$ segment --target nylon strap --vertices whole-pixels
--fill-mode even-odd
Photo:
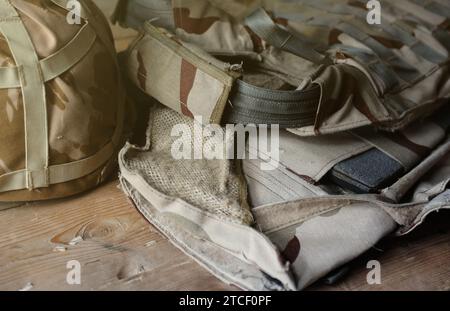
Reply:
[[[69,43],[57,52],[40,61],[40,66],[44,82],[47,82],[62,74],[71,68],[77,63],[89,52],[97,37],[94,30],[86,23]],[[12,67],[0,67],[0,89],[9,88],[17,88],[21,86],[19,71],[19,67],[16,66]]]
[[[294,35],[288,31],[275,24],[271,18],[264,9],[260,8],[247,17],[245,21],[247,26],[261,38],[273,46],[277,48],[285,50],[291,53],[306,59],[317,64],[330,64],[331,61],[324,55],[318,52],[307,42],[298,35]]]
[[[57,52],[41,61],[41,66],[44,78],[45,81],[49,81],[57,77],[71,68],[83,58],[89,51],[93,45],[97,37],[92,27],[86,22],[73,39],[65,46]]]
[[[230,111],[225,117],[226,123],[253,124],[276,124],[283,128],[297,128],[314,125],[316,114],[320,100],[320,89],[318,86],[308,90],[284,91],[266,89],[251,85],[241,80],[237,80],[234,88],[234,92],[230,100],[232,107]],[[259,9],[245,19],[248,27],[264,40],[273,46],[287,51],[317,64],[331,64],[331,60],[318,52],[308,43],[300,38],[299,36],[295,36],[288,31],[276,25],[264,9]]]
[[[116,57],[115,52],[115,47],[113,41],[109,40],[107,34],[103,33],[102,30],[102,16],[99,16],[98,10],[93,3],[88,1],[84,2],[85,1],[80,1],[81,7],[80,17],[86,20],[90,17],[89,21],[91,25],[95,30],[98,34],[102,34],[99,38],[100,40],[111,53],[112,57],[114,58]],[[54,4],[70,12],[68,6],[70,0],[51,0]]]
[[[39,60],[28,33],[23,23],[15,9],[8,0],[0,0],[0,31],[6,39],[19,69],[20,84],[22,92],[25,113],[26,159],[26,188],[31,189],[48,186],[48,138],[46,101],[45,88]]]
[[[383,13],[384,18],[385,16],[385,21],[379,25],[371,25],[371,27],[379,28],[391,36],[391,39],[399,40],[413,51],[422,57],[434,63],[439,64],[446,61],[446,56],[441,54],[419,40],[411,34],[411,31],[406,31],[396,25],[396,21],[395,19],[388,21],[387,15]],[[352,6],[348,4],[340,3],[335,4],[325,3],[315,0],[305,0],[301,3],[333,14],[345,14],[354,16],[365,21],[367,13],[366,10],[356,6]],[[352,25],[353,20],[346,20]],[[292,14],[291,19],[296,19],[292,18],[296,14]],[[413,0],[416,1],[423,1],[421,0]]]
[[[93,156],[79,161],[59,165],[51,166],[49,169],[49,176],[52,181],[52,184],[62,183],[77,179],[87,175],[94,171],[109,160],[114,152],[114,148],[112,143],[109,143],[99,152]],[[23,184],[26,183],[26,170],[22,170],[6,174],[0,177],[0,188],[2,192],[18,190],[23,189]]]
[[[117,119],[117,126],[113,135],[112,140],[93,156],[78,161],[49,167],[49,176],[50,184],[55,184],[62,183],[77,179],[88,175],[93,172],[110,159],[119,146],[122,137],[124,121],[124,104],[122,100],[118,106]],[[21,170],[2,175],[0,178],[0,192],[4,192],[18,190],[22,190],[26,184],[27,173],[26,170]]]
[[[226,118],[227,123],[252,124],[277,124],[282,128],[298,128],[306,126],[314,125],[315,120],[320,98],[320,88],[317,86],[305,91],[284,91],[265,89],[251,85],[241,80],[237,80],[234,92],[231,98],[232,108]]]

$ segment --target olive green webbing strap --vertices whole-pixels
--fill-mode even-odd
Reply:
[[[58,52],[40,61],[45,83],[59,76],[77,64],[90,50],[94,44],[97,38],[97,36],[94,30],[87,21],[72,40],[63,47]]]
[[[0,0],[0,31],[7,40],[16,63],[19,67],[19,74],[21,85],[25,114],[26,176],[26,188],[31,189],[48,186],[48,138],[47,117],[46,98],[44,82],[39,60],[32,42],[24,25],[16,10],[8,0]]]
[[[115,48],[114,44],[115,43],[108,39],[108,35],[106,33],[102,33],[102,18],[98,14],[98,10],[95,9],[95,5],[90,1],[80,1],[80,12],[79,16],[84,19],[87,20],[90,15],[89,22],[96,31],[97,33],[101,34],[98,39],[104,44],[108,51],[115,52]],[[53,3],[63,9],[66,10],[71,14],[70,7],[69,8],[70,0],[49,0]],[[115,59],[116,56],[113,52],[112,55]]]
[[[8,173],[0,176],[0,192],[42,187],[74,180],[85,176],[91,173],[107,162],[118,148],[122,137],[124,114],[124,104],[125,98],[122,98],[118,107],[117,116],[117,125],[112,138],[99,152],[87,158],[77,161],[59,165],[50,166],[45,169],[47,185],[36,184],[34,180],[30,188],[28,166],[26,169]],[[65,46],[57,52],[37,63],[39,68],[41,85],[44,87],[44,82],[48,81],[57,77],[71,68],[83,58],[89,51],[93,45],[97,37],[94,31],[87,21],[74,38]],[[5,78],[7,79],[0,82],[0,88],[11,88],[29,86],[27,76],[23,77],[22,63],[16,58],[16,63],[21,65],[14,67],[0,67],[0,79]],[[15,10],[7,0],[0,0],[0,29],[4,36],[8,37],[4,31],[4,23],[12,23],[13,25],[22,24]],[[48,151],[47,132],[45,128],[45,147]],[[29,91],[27,95],[34,100],[35,98],[33,91]],[[32,101],[25,102],[25,95],[24,98],[24,105],[28,104],[35,105]],[[45,94],[44,95],[44,113],[46,113]],[[14,55],[14,47],[9,45]],[[13,26],[15,35],[18,30]],[[25,113],[27,114],[27,106],[25,106]],[[28,155],[31,149],[26,149]],[[35,54],[34,47],[31,53]],[[25,115],[31,123],[29,116]],[[14,37],[17,42],[18,37]]]
[[[295,35],[276,24],[264,9],[260,8],[246,18],[245,22],[248,27],[261,38],[274,47],[284,50],[317,64],[332,64],[332,61],[325,55],[315,50],[313,46],[304,39],[301,38],[299,34]]]
[[[224,122],[228,123],[251,124],[276,124],[283,128],[299,128],[314,125],[317,111],[319,105],[321,94],[319,86],[304,90],[284,91],[261,88],[247,83],[241,80],[237,80],[235,85],[233,94],[230,100],[232,107],[227,114]],[[268,14],[263,9],[259,9],[245,19],[246,25],[261,38],[273,46],[280,49],[287,51],[319,65],[324,65],[331,64],[331,60],[315,50],[305,41],[275,24]]]
[[[232,108],[226,116],[225,123],[252,124],[277,124],[281,128],[299,128],[307,126],[314,125],[321,94],[319,85],[306,90],[283,91],[260,88],[237,79],[231,101]]]
[[[86,176],[93,172],[108,161],[118,148],[122,137],[123,130],[124,104],[118,106],[120,107],[117,113],[118,122],[112,140],[93,156],[77,161],[59,165],[50,166],[48,170],[49,176],[50,184],[57,184],[66,182]],[[2,175],[0,178],[0,192],[4,192],[25,189],[27,173],[26,170],[20,170]]]
[[[56,53],[49,56],[39,61],[44,83],[52,80],[65,72],[81,60],[89,51],[93,45],[97,37],[92,27],[87,22],[80,30],[72,40]],[[10,67],[0,67],[0,89],[13,88],[21,88],[21,82],[19,72],[19,66],[12,66]]]

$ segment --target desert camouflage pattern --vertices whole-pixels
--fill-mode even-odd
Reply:
[[[416,122],[402,130],[397,131],[393,133],[389,132],[377,131],[371,128],[358,129],[353,131],[333,134],[316,137],[300,137],[288,131],[280,131],[280,147],[283,151],[280,155],[280,163],[287,166],[296,174],[313,183],[319,182],[334,166],[343,161],[374,148],[379,150],[393,158],[404,167],[405,172],[410,171],[432,152],[447,136],[446,129],[432,118],[421,122]],[[448,109],[439,113],[449,113]]]
[[[182,42],[173,35],[161,28],[156,28],[149,24],[145,26],[147,35],[138,40],[130,51],[124,67],[131,81],[143,91],[177,112],[189,117],[199,116],[207,123],[220,123],[223,114],[235,79],[239,76],[239,72],[233,72],[227,64],[216,59],[194,46]],[[197,105],[198,101],[212,104]]]
[[[343,0],[316,0],[293,1],[286,0],[246,1],[186,0],[157,1],[150,4],[137,0],[128,0],[121,3],[119,16],[125,25],[126,18],[133,19],[132,26],[139,25],[148,18],[156,26],[163,27],[174,34],[179,41],[195,45],[212,55],[236,64],[244,63],[243,78],[258,86],[273,88],[298,87],[307,89],[318,85],[322,90],[314,124],[296,129],[295,134],[303,136],[333,133],[370,125],[391,131],[403,128],[413,121],[430,114],[442,105],[447,103],[450,95],[450,79],[448,66],[450,45],[448,3],[444,1],[428,1],[426,7],[416,0],[381,1],[382,25],[370,25],[365,21],[368,11],[365,1]],[[263,7],[277,25],[297,36],[331,59],[332,65],[320,65],[281,49],[273,47],[246,25],[244,18],[259,7]],[[204,106],[210,106],[209,111],[215,108],[217,103],[213,95],[211,102],[200,101],[202,106],[192,110],[205,110]],[[268,80],[279,80],[284,83],[267,83]],[[146,34],[142,40],[147,40],[151,34]],[[139,18],[132,14],[140,11]],[[176,74],[170,70],[167,75]],[[155,95],[151,90],[148,95]],[[148,73],[153,71],[149,66]]]
[[[172,125],[181,123],[192,129],[195,121],[159,104],[151,109],[146,146],[140,147],[128,144],[120,153],[121,182],[124,190],[147,219],[156,226],[174,243],[220,279],[246,290],[301,290],[340,266],[364,253],[385,236],[394,233],[401,235],[409,233],[423,222],[427,215],[438,210],[450,208],[450,137],[446,134],[434,148],[427,151],[428,155],[394,184],[377,194],[356,195],[328,183],[287,157],[281,158],[281,163],[272,170],[261,171],[261,163],[268,163],[267,155],[242,161],[242,170],[239,161],[221,160],[174,160],[171,155],[172,142],[175,138],[170,135]],[[336,155],[342,159],[349,155],[344,150],[354,154],[373,147],[369,141],[347,132],[345,137],[334,137],[334,145],[325,149],[326,140],[316,147],[329,153],[312,160],[312,156],[305,160],[312,166],[324,170],[329,167],[330,158],[334,161],[332,149],[339,149]],[[422,140],[424,147],[431,143],[407,129],[404,140],[393,140],[393,146],[412,146]],[[304,148],[308,138],[302,138],[285,131],[281,135],[282,149],[288,145],[295,149],[295,142],[286,144],[286,139],[294,140]],[[350,150],[354,139],[360,142],[357,152]],[[191,143],[203,139],[193,132]],[[430,124],[414,124],[419,127],[432,128]],[[318,182],[301,174],[311,174]],[[286,150],[286,154],[293,156],[292,150]],[[239,178],[243,172],[246,183]],[[340,147],[337,138],[342,139]]]
[[[94,157],[106,146],[118,143],[113,138],[121,128],[119,120],[119,106],[123,104],[124,98],[115,57],[112,35],[107,21],[101,12],[90,0],[82,1],[84,15],[80,25],[67,23],[66,18],[68,11],[63,7],[47,0],[11,0],[10,3],[18,13],[29,35],[39,60],[44,60],[64,49],[76,38],[77,34],[92,34],[85,42],[90,42],[89,49],[75,61],[69,57],[66,61],[73,64],[67,70],[45,83],[45,93],[48,134],[48,163],[49,167],[71,163]],[[25,113],[21,88],[5,88],[0,90],[1,127],[0,144],[0,181],[9,174],[26,169],[26,140],[24,119]],[[81,192],[95,186],[107,177],[113,168],[114,153],[110,152],[98,163],[92,164],[86,174],[82,176],[73,173],[77,178],[60,183],[53,184],[51,180],[47,187],[0,192],[0,201],[29,201],[63,197]],[[0,33],[0,67],[8,67],[17,65],[7,39]]]
[[[250,199],[255,206],[252,211],[259,228],[268,235],[271,241],[276,244],[281,253],[291,265],[298,289],[304,288],[326,274],[358,256],[373,246],[383,237],[389,234],[403,235],[409,233],[422,223],[428,214],[440,209],[450,207],[448,186],[450,182],[448,136],[439,148],[405,177],[392,186],[386,189],[379,195],[354,195],[347,193],[335,195],[336,190],[328,187],[322,183],[312,184],[291,171],[290,166],[282,165],[276,170],[269,172],[262,172],[256,169],[259,160],[244,161],[244,170],[249,182]],[[423,167],[428,167],[425,175]],[[413,183],[406,181],[413,178]],[[405,197],[406,192],[412,193]]]
[[[126,65],[129,78],[142,90],[162,103],[152,103],[145,146],[128,145],[120,152],[121,183],[124,190],[144,216],[181,249],[222,280],[246,290],[301,290],[375,246],[379,240],[390,234],[405,235],[417,228],[431,212],[450,208],[450,137],[436,117],[438,108],[449,104],[450,86],[448,62],[449,42],[448,14],[450,6],[446,1],[434,0],[423,2],[414,0],[382,1],[382,25],[369,26],[365,20],[367,12],[364,1],[337,0],[333,1],[255,1],[177,0],[152,2],[124,0],[115,16],[124,24],[144,29],[131,48]],[[229,77],[232,84],[240,79],[265,88],[285,90],[287,86],[306,90],[317,85],[321,88],[321,100],[317,111],[315,125],[280,131],[279,165],[265,171],[261,170],[261,163],[269,164],[270,156],[248,144],[248,154],[259,155],[256,159],[234,160],[192,160],[174,161],[171,152],[170,126],[179,122],[193,128],[192,116],[197,113],[212,122],[218,119],[210,113],[224,103],[217,99],[226,87],[224,82],[217,92],[211,85],[220,80],[203,67],[205,61]],[[336,164],[374,148],[397,160],[404,168],[404,176],[377,194],[357,195],[329,182],[325,177]],[[301,37],[333,60],[332,64],[320,65],[270,45],[247,26],[243,20],[262,5],[277,25]],[[211,92],[211,101],[194,92],[182,92],[182,61],[190,62],[205,77],[202,82],[192,78],[186,79],[193,88]],[[172,61],[176,66],[159,65],[159,59]],[[193,132],[192,141],[204,140]],[[165,84],[158,81],[164,73],[173,78],[164,77]],[[152,19],[152,23],[141,27],[145,19]],[[161,50],[174,47],[163,56]],[[162,10],[164,18],[155,19]],[[131,10],[137,2],[139,9]]]

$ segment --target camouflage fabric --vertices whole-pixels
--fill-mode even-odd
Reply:
[[[153,97],[179,113],[189,117],[200,116],[204,118],[205,122],[220,123],[223,114],[229,98],[233,82],[240,74],[228,69],[225,63],[215,59],[202,51],[179,41],[172,35],[162,29],[158,29],[148,24],[146,28],[149,35],[144,37],[134,44],[134,48],[130,50],[124,67],[131,81],[146,93],[152,94]],[[199,106],[195,104],[199,101],[212,104]],[[152,79],[153,75],[159,79]]]
[[[301,290],[340,266],[365,252],[388,234],[407,234],[420,225],[431,212],[450,208],[449,193],[450,177],[450,137],[439,121],[437,109],[448,104],[450,94],[448,4],[444,1],[427,1],[425,5],[416,0],[382,1],[382,24],[370,26],[365,21],[367,10],[364,1],[335,0],[271,1],[250,0],[246,1],[186,0],[158,1],[122,0],[115,16],[122,24],[142,29],[142,34],[131,47],[124,65],[129,78],[137,87],[163,104],[152,103],[145,147],[128,144],[120,153],[121,184],[141,213],[181,249],[222,280],[248,290]],[[246,151],[259,157],[242,160],[174,160],[171,153],[173,139],[170,128],[176,124],[184,124],[191,130],[195,125],[194,115],[202,116],[204,123],[226,121],[230,109],[236,108],[236,91],[241,80],[266,91],[286,92],[320,90],[313,124],[280,131],[279,161],[249,143]],[[404,170],[403,176],[375,194],[358,195],[325,178],[335,165],[370,150],[377,150],[397,161]],[[292,34],[281,43],[255,26],[255,12],[271,31]],[[204,139],[193,131],[189,145]],[[261,170],[262,164],[278,163],[270,170]]]
[[[446,130],[440,126],[434,119],[414,123],[403,130],[394,133],[378,131],[368,128],[361,129],[350,132],[339,133],[316,137],[299,137],[287,131],[280,132],[280,149],[284,151],[280,155],[280,163],[287,166],[296,174],[313,183],[320,182],[327,173],[337,164],[356,155],[361,154],[369,149],[376,148],[397,161],[403,166],[405,172],[410,171],[435,149],[447,136]],[[441,113],[449,113],[448,109]]]
[[[293,1],[282,0],[264,1],[237,1],[174,0],[170,17],[168,1],[159,1],[164,13],[151,7],[157,5],[135,0],[122,0],[121,10],[116,16],[126,22],[127,12],[136,12],[136,6],[141,7],[140,22],[150,19],[154,25],[164,27],[174,35],[167,35],[195,53],[204,54],[200,49],[228,63],[243,64],[243,79],[257,86],[272,89],[293,89],[308,90],[319,86],[320,92],[313,124],[295,129],[296,135],[307,136],[333,133],[370,125],[390,131],[404,128],[413,121],[430,114],[448,101],[450,94],[449,64],[450,36],[448,25],[448,4],[434,1],[422,8],[415,0],[381,1],[383,23],[379,25],[370,25],[365,21],[368,13],[365,1],[334,0],[316,0]],[[284,47],[296,40],[328,59],[330,63],[322,64],[311,61],[292,52],[269,43],[270,39],[258,35],[247,18],[261,5],[271,17],[272,29],[287,31],[293,35],[284,42]],[[163,66],[154,61],[153,67],[147,66],[146,62],[153,62],[144,55],[153,47],[148,44],[153,35],[150,31],[131,49],[131,63],[136,63],[138,51],[142,57],[141,74],[160,76]],[[191,107],[191,112],[222,110],[221,103],[213,95],[209,102],[199,97],[200,107]],[[161,100],[160,93],[164,92],[183,102],[184,98],[169,86],[155,89],[143,89],[152,96]],[[184,69],[178,64],[165,71],[163,76],[176,77]],[[137,68],[131,68],[129,74],[132,80],[136,80]],[[198,64],[191,57],[183,60],[198,68]],[[163,104],[173,108],[169,102],[162,100]],[[192,102],[199,95],[192,94]],[[229,97],[230,102],[233,106],[233,97]],[[135,20],[133,25],[140,24]]]
[[[112,36],[107,20],[100,11],[90,0],[82,1],[81,24],[69,24],[66,19],[68,12],[63,1],[23,0],[2,0],[2,21],[0,25],[0,72],[15,72],[21,64],[25,68],[17,85],[0,85],[1,124],[0,147],[0,201],[29,201],[63,197],[81,192],[94,187],[107,177],[114,167],[115,154],[122,138],[124,94],[119,76]],[[35,66],[42,68],[34,80],[31,76]],[[11,33],[9,23],[15,23],[17,35]],[[35,88],[30,88],[31,80],[40,81]],[[31,141],[35,136],[39,143],[38,147]],[[38,152],[42,154],[36,162]],[[40,109],[34,110],[33,105]]]
[[[145,146],[139,147],[128,144],[120,153],[121,182],[124,189],[141,213],[175,244],[221,280],[247,290],[301,290],[340,266],[367,251],[382,238],[391,233],[407,234],[422,223],[428,214],[438,210],[450,208],[449,192],[450,178],[450,137],[444,134],[425,159],[416,164],[404,177],[377,194],[356,195],[329,183],[318,175],[312,175],[310,165],[320,171],[328,169],[331,161],[374,147],[369,141],[348,133],[338,133],[319,141],[313,150],[302,150],[314,137],[303,138],[284,131],[281,135],[280,149],[285,151],[280,164],[272,170],[261,171],[260,163],[269,163],[266,155],[243,161],[243,171],[247,183],[241,181],[240,161],[226,160],[174,160],[171,154],[172,143],[171,128],[174,124],[183,124],[192,129],[195,121],[156,103],[151,110]],[[405,136],[410,146],[424,138],[414,134],[408,129]],[[319,149],[326,153],[315,158],[310,153]],[[193,132],[191,143],[204,139]],[[431,124],[414,124],[422,126],[421,134]],[[296,148],[303,153],[296,157],[292,148]],[[317,183],[301,174],[315,176]],[[244,199],[248,190],[248,204]],[[327,148],[327,140],[333,144]],[[303,161],[299,166],[295,159]],[[304,154],[310,158],[300,159]],[[359,143],[355,149],[354,141]]]

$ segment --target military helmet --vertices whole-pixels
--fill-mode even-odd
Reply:
[[[123,114],[124,92],[121,85],[112,35],[107,21],[100,11],[90,0],[73,3],[62,0],[0,0],[0,106],[1,110],[0,159],[0,202],[43,200],[68,196],[87,190],[99,184],[114,167],[115,152],[121,140],[123,124],[122,119]]]

